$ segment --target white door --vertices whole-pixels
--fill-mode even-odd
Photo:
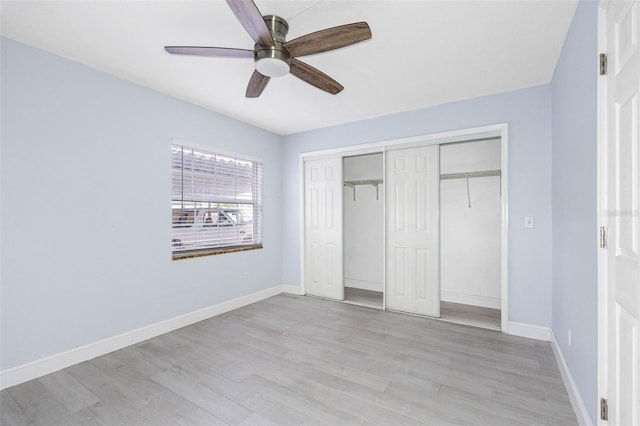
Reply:
[[[640,83],[640,40],[638,28],[640,21],[640,3],[636,1],[611,1],[606,12],[606,30],[608,65],[606,80],[606,135],[603,146],[605,159],[600,177],[602,186],[608,242],[604,258],[605,325],[604,330],[605,360],[601,360],[600,367],[606,369],[603,392],[608,401],[608,425],[640,425],[640,360],[639,353],[640,329],[639,325],[640,315],[640,223],[638,202],[640,197],[640,153],[638,136],[640,121],[639,91]]]
[[[387,237],[386,308],[407,312],[438,317],[440,313],[439,284],[439,255],[438,251],[439,223],[439,147],[435,145],[423,147],[388,151],[386,167],[387,209]]]
[[[305,161],[305,200],[304,204],[305,218],[305,265],[304,272],[305,290],[307,294],[334,299],[342,300],[343,296],[342,209],[342,158],[326,159]]]

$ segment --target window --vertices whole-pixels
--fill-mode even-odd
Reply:
[[[175,144],[171,145],[172,164],[172,254],[175,259],[262,247],[262,162]]]

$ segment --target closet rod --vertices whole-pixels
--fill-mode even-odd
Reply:
[[[484,171],[465,172],[459,173],[455,173],[441,174],[440,177],[441,180],[452,179],[458,179],[484,177],[497,176],[501,176],[501,170],[486,170]]]

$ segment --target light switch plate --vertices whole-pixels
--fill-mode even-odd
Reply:
[[[534,217],[530,216],[528,216],[524,218],[524,227],[527,228],[534,228],[535,226],[534,221]]]

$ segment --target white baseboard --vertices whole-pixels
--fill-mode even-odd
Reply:
[[[283,292],[288,294],[299,295],[304,295],[300,286],[290,285],[283,284],[282,287]]]
[[[344,287],[354,288],[373,291],[382,292],[383,290],[383,284],[380,282],[376,282],[361,280],[345,278],[344,281]]]
[[[564,383],[567,390],[570,401],[577,418],[578,424],[581,426],[593,426],[589,412],[579,392],[566,362],[562,353],[555,334],[551,330],[551,346]]]
[[[501,300],[498,298],[492,298],[481,296],[472,295],[457,293],[453,292],[441,291],[441,301],[456,303],[489,308],[496,309],[501,309]]]
[[[268,298],[283,293],[285,286],[280,285],[204,308],[115,336],[66,351],[5,370],[0,372],[0,390],[49,374],[62,369],[97,357],[198,322]]]
[[[509,321],[508,326],[506,331],[503,331],[507,334],[523,337],[539,340],[546,341],[550,341],[551,337],[551,329],[548,327],[524,323]]]

